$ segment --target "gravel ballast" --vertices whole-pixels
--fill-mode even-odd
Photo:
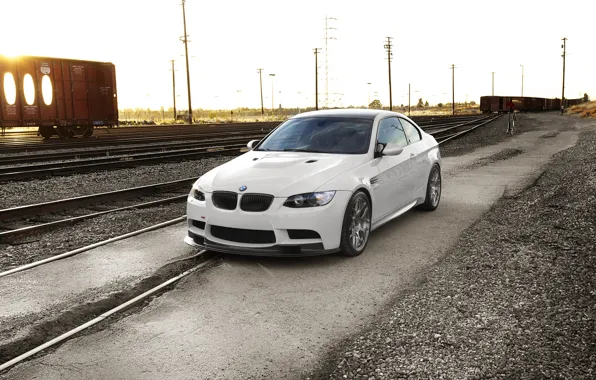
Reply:
[[[338,344],[321,362],[319,369],[310,374],[309,379],[469,379],[492,378],[529,379],[545,378],[592,379],[596,374],[596,131],[584,132],[577,145],[554,156],[546,170],[533,186],[520,194],[499,200],[482,220],[466,231],[444,259],[421,276],[418,282],[396,296],[368,327]]]
[[[505,114],[496,120],[488,124],[478,128],[458,138],[441,145],[441,155],[444,157],[461,156],[475,149],[486,146],[496,144],[512,137],[506,133],[509,115]],[[529,114],[518,114],[517,116],[515,133],[521,133],[540,129],[541,123]],[[559,116],[555,113],[551,113],[555,117]]]
[[[4,183],[0,184],[0,209],[45,202],[85,195],[94,194],[159,183],[178,180],[186,178],[198,177],[210,170],[232,159],[232,156],[224,156],[179,162],[167,163],[106,171],[78,174],[69,176]]]

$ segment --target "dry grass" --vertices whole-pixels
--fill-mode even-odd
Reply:
[[[587,117],[596,118],[596,101],[592,101],[578,105],[573,106],[567,109],[566,113],[570,115],[574,115],[582,117]]]

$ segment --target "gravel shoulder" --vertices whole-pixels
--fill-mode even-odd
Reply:
[[[596,374],[596,130],[583,133],[577,145],[554,156],[551,163],[535,184],[519,194],[503,198],[477,223],[466,231],[444,259],[420,276],[419,281],[396,296],[369,326],[336,345],[320,363],[319,367],[304,378],[313,379],[349,379],[504,378],[525,379],[548,378],[592,379]],[[532,128],[532,117],[523,115],[520,124]],[[451,153],[457,155],[461,148],[454,146]],[[479,132],[491,134],[490,127]],[[477,139],[473,133],[463,138]]]

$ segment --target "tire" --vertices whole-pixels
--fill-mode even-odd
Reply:
[[[418,208],[425,211],[434,211],[438,206],[440,202],[441,192],[442,188],[441,186],[442,184],[441,173],[439,165],[435,164],[431,169],[427,183],[426,196],[424,203],[420,204]]]
[[[353,257],[360,255],[366,248],[370,235],[372,211],[371,202],[364,192],[358,190],[351,197],[345,212],[342,225],[340,245],[341,253],[346,256]],[[357,237],[353,238],[353,231],[356,231]],[[363,215],[358,217],[359,212]]]

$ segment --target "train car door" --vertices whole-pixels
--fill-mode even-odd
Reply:
[[[38,78],[39,76],[36,69],[35,60],[25,57],[17,60],[17,88],[21,89],[20,93],[21,103],[21,115],[22,125],[27,126],[34,126],[38,124],[41,118],[40,115],[39,105],[40,97],[38,84],[39,82]]]
[[[10,59],[4,59],[0,58],[0,125],[5,126],[18,126],[20,121],[21,99],[19,95],[19,90],[20,86],[18,82],[17,65],[15,61]]]
[[[89,124],[87,77],[86,66],[84,62],[77,62],[75,61],[70,63],[71,82],[73,99],[72,98],[75,123],[82,125],[86,125]]]
[[[40,124],[52,126],[57,123],[54,122],[58,117],[58,112],[57,105],[58,103],[55,91],[55,71],[53,63],[49,60],[40,59],[35,61],[36,70],[39,79],[38,82],[39,103],[41,120]]]
[[[503,110],[504,106],[503,108],[503,97],[499,97],[499,103],[498,110],[499,112]]]

